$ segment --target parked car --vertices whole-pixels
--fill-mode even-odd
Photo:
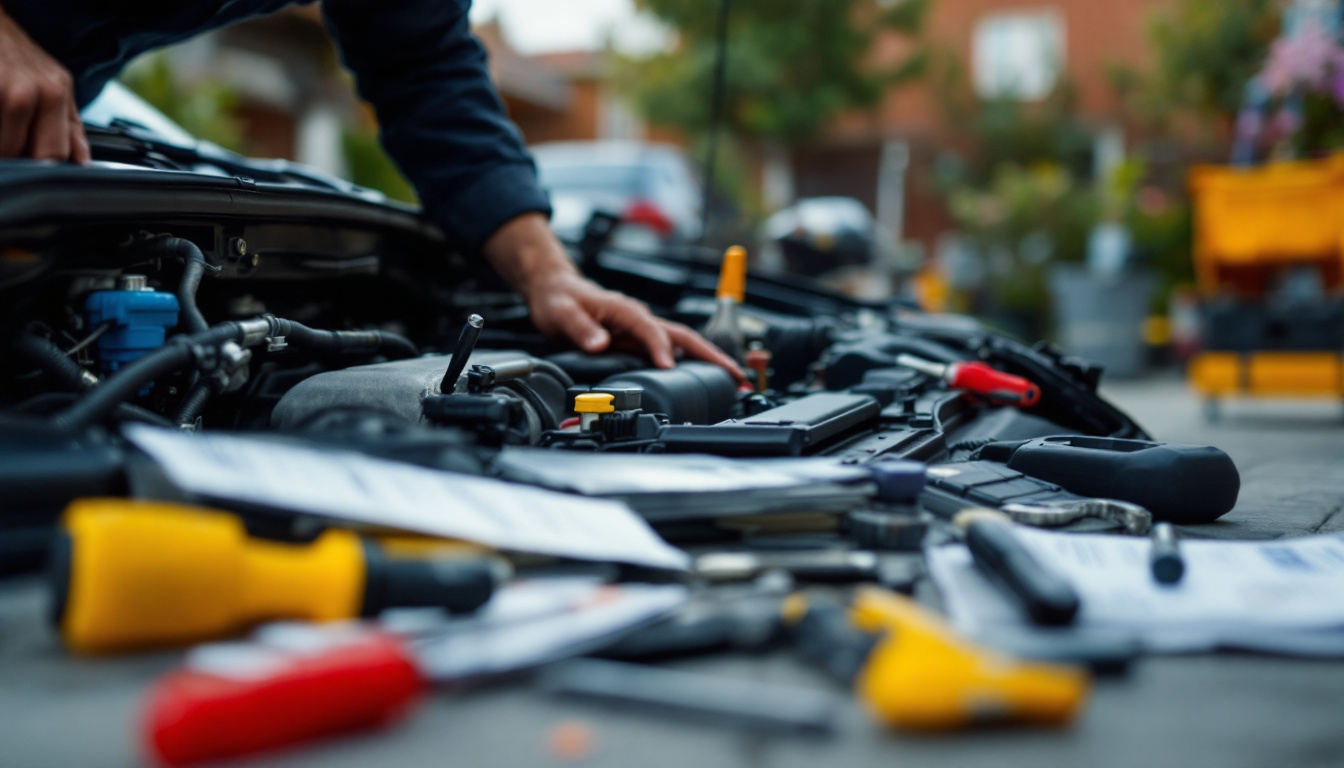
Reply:
[[[801,199],[771,216],[764,225],[766,237],[780,245],[783,255],[785,268],[793,274],[815,277],[846,267],[865,265],[872,261],[876,250],[885,244],[876,221],[862,202],[850,197],[818,197]]]
[[[601,141],[540,143],[531,147],[538,166],[541,185],[550,193],[554,212],[551,225],[563,239],[578,240],[595,210],[621,216],[623,224],[615,232],[615,245],[636,248],[693,242],[701,235],[703,188],[684,151],[672,145],[647,142],[605,140]]]

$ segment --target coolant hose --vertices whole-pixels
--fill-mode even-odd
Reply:
[[[183,427],[193,427],[213,394],[213,387],[204,380],[194,385],[182,401],[175,419],[177,425]]]
[[[184,238],[170,236],[151,240],[144,246],[148,255],[181,259],[184,263],[184,270],[176,293],[182,315],[182,326],[186,332],[194,334],[206,331],[209,327],[196,302],[197,290],[207,270],[208,265],[202,252],[194,243]]]
[[[420,351],[409,339],[398,334],[376,330],[358,331],[330,331],[313,329],[296,322],[267,315],[277,324],[278,331],[275,335],[284,337],[287,343],[310,353],[321,355],[362,354],[382,354],[392,359],[404,359],[417,357]]]
[[[202,350],[214,349],[231,340],[245,347],[254,347],[269,339],[284,337],[287,343],[307,351],[320,354],[383,354],[393,358],[410,358],[419,354],[415,345],[403,336],[380,331],[320,331],[286,319],[267,315],[254,320],[221,323],[202,332],[172,337],[164,346],[126,365],[97,388],[52,418],[57,429],[82,430],[106,418],[121,403],[130,399],[157,378],[195,364]],[[194,387],[187,397],[189,401],[198,395]],[[182,411],[191,403],[184,401]]]
[[[107,417],[122,403],[132,398],[144,387],[164,375],[183,369],[195,361],[198,348],[217,347],[227,341],[244,342],[249,332],[242,324],[229,322],[221,324],[202,333],[174,337],[163,346],[122,367],[118,372],[71,406],[57,413],[53,418],[54,425],[59,429],[71,431],[83,430]]]
[[[33,333],[23,333],[18,335],[13,344],[13,350],[53,380],[60,389],[70,392],[80,392],[98,385],[98,378],[76,363],[52,342]]]

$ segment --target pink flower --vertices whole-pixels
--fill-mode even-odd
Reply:
[[[1344,66],[1344,49],[1317,23],[1310,23],[1290,38],[1280,38],[1273,43],[1268,60],[1262,74],[1264,84],[1273,95],[1282,96],[1301,90],[1308,92],[1334,92],[1339,99],[1341,85],[1338,78]]]

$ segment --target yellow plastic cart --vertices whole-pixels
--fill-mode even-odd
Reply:
[[[1305,265],[1317,269],[1328,292],[1338,293],[1344,283],[1344,156],[1326,160],[1272,164],[1247,169],[1204,165],[1191,169],[1189,180],[1195,205],[1194,258],[1199,292],[1204,301],[1230,297],[1251,303],[1262,299],[1275,280],[1288,269]],[[1220,398],[1243,396],[1344,397],[1344,348],[1278,350],[1254,348],[1202,352],[1192,359],[1187,372],[1192,387],[1205,399],[1207,416],[1216,418]]]

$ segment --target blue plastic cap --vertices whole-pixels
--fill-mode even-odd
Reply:
[[[909,460],[897,460],[893,459],[867,465],[868,470],[873,474],[878,486],[877,498],[884,501],[899,502],[912,500],[919,496],[926,484],[926,465],[920,462]]]
[[[91,328],[110,321],[113,325],[97,342],[99,362],[106,373],[163,346],[168,329],[177,326],[180,306],[175,294],[157,291],[134,291],[112,290],[92,293],[85,302],[85,312]]]

